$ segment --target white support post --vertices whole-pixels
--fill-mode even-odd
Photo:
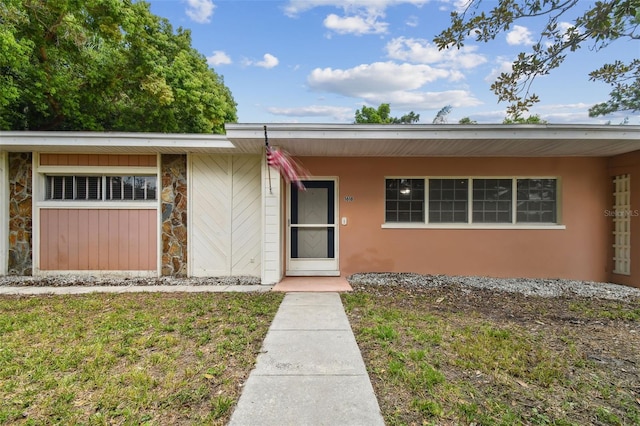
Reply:
[[[0,154],[0,275],[6,275],[8,266],[8,245],[9,225],[8,220],[9,214],[8,209],[9,201],[8,197],[9,192],[8,159],[7,153],[2,151]]]
[[[277,283],[282,279],[283,273],[283,262],[282,207],[282,192],[281,177],[277,170],[273,169],[269,170],[266,161],[266,156],[263,156],[262,163],[262,207],[263,211],[262,216],[263,227],[262,236],[261,284],[272,285]]]

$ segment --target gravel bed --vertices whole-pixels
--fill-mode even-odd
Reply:
[[[525,294],[524,295],[547,297],[576,296],[615,300],[640,299],[640,289],[616,284],[573,280],[513,278],[495,278],[471,276],[424,275],[412,273],[357,273],[346,278],[353,285],[402,286],[428,288],[446,286],[458,286],[469,290],[474,288]],[[124,278],[60,276],[43,277],[7,276],[0,276],[0,286],[64,287],[69,286],[154,286],[158,285],[171,286],[187,285],[192,286],[215,285],[225,286],[230,285],[260,285],[260,278],[251,276],[195,278],[153,277],[149,278],[141,277]]]
[[[426,288],[444,286],[458,286],[469,289],[473,288],[524,294],[528,296],[553,297],[568,297],[575,296],[615,300],[621,300],[640,299],[640,289],[616,284],[573,280],[548,279],[506,278],[495,278],[471,276],[424,275],[409,273],[358,273],[347,278],[352,285],[359,284],[364,285],[421,287]]]
[[[235,285],[256,285],[260,284],[260,278],[251,276],[222,277],[192,278],[156,277],[138,277],[124,278],[94,277],[58,276],[42,277],[20,276],[0,276],[0,286],[15,286],[20,287],[24,286],[43,287],[91,286],[180,286],[184,285],[193,286],[218,285],[222,286]]]

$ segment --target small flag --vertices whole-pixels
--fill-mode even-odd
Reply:
[[[267,163],[268,165],[277,169],[287,182],[294,183],[299,190],[306,190],[306,189],[302,182],[302,178],[308,178],[309,174],[290,156],[285,152],[281,150],[275,150],[270,147],[267,135],[267,125],[264,126]]]

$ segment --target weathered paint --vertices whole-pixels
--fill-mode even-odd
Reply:
[[[40,270],[73,271],[140,271],[157,269],[157,211],[153,209],[40,209]]]
[[[410,272],[430,274],[470,275],[505,277],[554,278],[605,281],[610,278],[609,268],[610,220],[604,212],[610,206],[611,187],[605,158],[414,158],[350,158],[298,157],[313,176],[339,176],[340,194],[339,217],[347,217],[347,225],[340,228],[340,265],[342,276],[360,272]],[[556,177],[560,179],[560,208],[562,212],[561,223],[566,229],[425,229],[383,229],[384,217],[385,178],[389,176],[513,177]]]

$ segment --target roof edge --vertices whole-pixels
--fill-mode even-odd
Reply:
[[[274,123],[266,125],[269,137],[289,139],[300,138],[361,139],[401,138],[408,139],[429,139],[433,138],[446,139],[509,139],[521,137],[527,139],[622,139],[640,140],[640,126],[634,125],[614,126],[610,125],[576,124],[476,124],[469,125],[451,124],[347,124],[291,123]],[[265,124],[253,123],[230,123],[226,125],[227,136],[230,140],[263,137]]]

